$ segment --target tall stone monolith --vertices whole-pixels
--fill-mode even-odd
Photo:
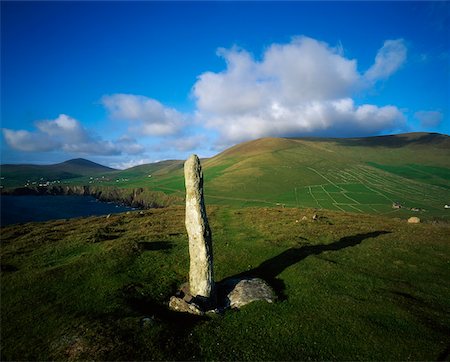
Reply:
[[[203,189],[203,175],[199,159],[197,155],[191,155],[185,163],[184,168],[186,192],[186,215],[185,222],[189,240],[190,269],[189,274],[189,285],[190,293],[194,298],[207,304],[211,304],[215,296],[213,274],[213,264],[212,241],[211,231],[209,226],[204,202]]]

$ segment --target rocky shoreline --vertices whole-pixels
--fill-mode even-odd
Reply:
[[[5,189],[1,190],[1,195],[69,195],[92,196],[101,201],[106,202],[114,202],[123,204],[131,207],[143,209],[158,208],[166,207],[183,201],[181,197],[170,195],[157,191],[153,191],[143,188],[131,188],[129,189],[106,186],[68,185],[52,185],[50,186],[36,186],[22,187],[11,189]]]

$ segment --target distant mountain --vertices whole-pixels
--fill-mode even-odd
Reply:
[[[57,164],[50,165],[50,167],[60,170],[64,170],[73,173],[79,174],[84,176],[93,173],[101,173],[108,172],[117,171],[116,169],[101,165],[92,161],[81,158],[73,159]]]
[[[24,164],[6,164],[0,165],[0,169],[2,180],[1,184],[5,187],[12,187],[23,186],[29,183],[38,183],[50,181],[58,181],[77,178],[87,176],[95,176],[101,174],[107,174],[116,171],[116,170],[82,158],[78,158],[56,164],[46,165]]]

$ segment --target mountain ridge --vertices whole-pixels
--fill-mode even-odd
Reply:
[[[87,176],[93,176],[113,172],[118,170],[81,158],[76,158],[59,163],[43,165],[31,164],[2,164],[0,167],[2,178],[2,186],[11,187],[23,186],[26,183],[37,183],[41,181],[58,181],[72,179]]]
[[[394,147],[402,147],[408,145],[426,145],[434,142],[435,144],[444,148],[450,148],[450,136],[445,134],[430,132],[409,132],[407,133],[393,134],[362,137],[347,137],[349,138],[335,137],[263,137],[256,139],[242,142],[234,145],[205,160],[209,160],[223,154],[227,154],[234,153],[236,149],[244,149],[250,145],[261,144],[265,149],[270,148],[271,145],[287,141],[328,142],[335,142],[339,144],[352,145],[358,145]],[[168,164],[178,163],[183,160],[171,159],[139,165],[133,166],[123,170],[115,169],[84,158],[75,158],[52,164],[12,163],[6,163],[0,164],[0,167],[24,166],[43,167],[78,166],[97,168],[101,168],[105,171],[125,171],[138,168],[149,165],[158,165],[162,167]]]

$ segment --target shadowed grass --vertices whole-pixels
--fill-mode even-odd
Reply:
[[[202,318],[170,312],[166,307],[170,297],[188,278],[188,245],[185,233],[183,208],[169,208],[114,215],[108,218],[90,218],[10,226],[1,229],[2,360],[200,360],[406,360],[430,360],[445,357],[448,350],[450,289],[448,285],[449,228],[447,224],[408,225],[406,221],[338,212],[321,212],[315,222],[311,216],[318,211],[289,208],[244,208],[209,207],[208,212],[214,240],[215,280],[219,281],[235,276],[259,276],[273,284],[280,298],[275,304],[256,302],[238,311]]]

